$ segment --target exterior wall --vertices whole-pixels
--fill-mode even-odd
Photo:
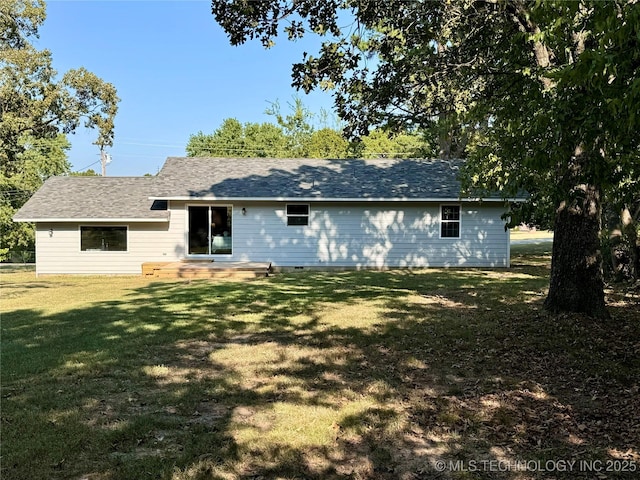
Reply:
[[[504,210],[501,206],[472,203],[461,203],[461,238],[440,238],[440,204],[409,204],[402,202],[379,204],[371,203],[349,204],[310,203],[309,226],[287,226],[285,202],[262,203],[245,202],[234,204],[232,226],[233,254],[207,257],[222,261],[268,261],[278,267],[336,267],[369,268],[444,266],[476,267],[509,267],[509,232],[504,230],[504,222],[500,217]],[[178,210],[182,210],[185,232],[187,228],[185,209],[188,202],[172,202],[172,219]],[[247,215],[241,214],[244,206]],[[184,243],[179,250],[184,251]]]
[[[440,204],[376,203],[311,203],[308,226],[287,226],[285,202],[256,203],[246,202],[233,205],[232,232],[233,255],[190,256],[186,254],[188,224],[185,206],[199,203],[170,201],[170,222],[128,224],[128,250],[124,252],[84,252],[80,250],[80,226],[92,223],[38,223],[36,227],[37,274],[140,274],[143,261],[175,261],[185,258],[208,258],[220,261],[251,261],[270,262],[276,267],[334,267],[369,268],[445,266],[450,267],[509,267],[509,234],[500,218],[503,207],[461,202],[461,238],[440,238]],[[231,202],[206,202],[199,205],[227,205]],[[94,225],[127,225],[120,222]],[[247,215],[241,214],[244,206]]]
[[[169,222],[127,224],[122,222],[110,223],[36,223],[36,274],[141,274],[141,263],[149,261],[175,261],[184,257],[183,244],[184,212],[176,211]],[[89,252],[80,250],[80,225],[128,226],[127,239],[128,247],[126,252]]]

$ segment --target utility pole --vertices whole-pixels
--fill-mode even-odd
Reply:
[[[106,175],[106,167],[111,161],[111,156],[104,151],[103,147],[101,147],[100,154],[101,157],[102,175],[104,178]]]
[[[107,177],[106,176],[107,154],[106,153],[102,147],[100,150],[101,159],[102,175],[103,177]]]

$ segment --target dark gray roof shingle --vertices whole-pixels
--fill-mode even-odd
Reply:
[[[368,160],[356,159],[332,160],[300,159],[226,158],[207,158],[169,157],[158,175],[155,198],[202,198],[309,199],[457,199],[460,194],[460,185],[457,176],[463,162],[459,160],[429,160],[383,159]]]
[[[67,177],[50,177],[13,217],[17,221],[41,221],[67,219],[141,219],[165,221],[169,218],[167,210],[152,210],[153,200],[148,199],[153,192],[154,177],[80,177],[71,176]]]
[[[353,159],[337,160],[240,158],[207,158],[169,157],[157,177],[51,177],[13,217],[18,221],[35,221],[85,219],[145,219],[151,221],[168,220],[168,211],[152,209],[153,199],[189,198],[194,199],[245,199],[268,200],[278,199],[335,200],[454,200],[460,197],[459,171],[463,164],[461,160],[378,159],[372,160]]]

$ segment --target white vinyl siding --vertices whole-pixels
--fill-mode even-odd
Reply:
[[[85,226],[92,225],[88,222],[74,223],[36,223],[36,274],[141,274],[141,263],[149,261],[177,261],[184,257],[184,213],[172,212],[170,222],[146,223],[135,223],[125,224],[128,228],[127,233],[128,251],[97,252],[81,251],[80,242],[80,225]],[[111,223],[112,226],[124,226],[123,221]],[[99,226],[109,226],[109,222],[100,222]]]
[[[288,226],[286,202],[238,202],[233,204],[233,255],[224,255],[224,261],[249,261],[270,262],[277,267],[338,267],[361,268],[422,267],[509,267],[509,236],[500,217],[504,211],[503,207],[461,202],[460,207],[460,238],[440,238],[440,203],[427,204],[398,202],[378,203],[310,203],[308,226]],[[171,216],[169,223],[128,223],[128,252],[80,252],[79,223],[37,223],[37,273],[122,274],[140,274],[143,261],[177,261],[186,257],[186,201],[171,201],[169,207]]]
[[[383,204],[355,203],[314,203],[310,205],[309,224],[305,226],[287,226],[286,203],[247,203],[237,204],[234,213],[234,250],[230,260],[245,261],[270,261],[275,266],[325,266],[366,268],[448,266],[472,266],[505,267],[509,265],[508,248],[508,234],[500,217],[505,209],[464,203],[460,204],[460,238],[440,238],[440,204],[411,204],[396,202]],[[245,207],[246,215],[237,214]]]

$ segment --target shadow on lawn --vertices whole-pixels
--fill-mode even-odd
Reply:
[[[540,311],[547,274],[545,267],[519,267],[509,272],[485,270],[317,273],[285,275],[253,283],[154,283],[131,291],[127,299],[46,316],[35,310],[19,310],[3,315],[3,478],[171,478],[175,479],[248,478],[523,478],[514,461],[530,461],[527,474],[536,478],[592,478],[594,471],[555,471],[555,461],[629,459],[638,454],[638,309],[613,305],[611,323],[602,323],[576,316],[549,317]],[[631,478],[633,473],[612,471],[607,478]]]

